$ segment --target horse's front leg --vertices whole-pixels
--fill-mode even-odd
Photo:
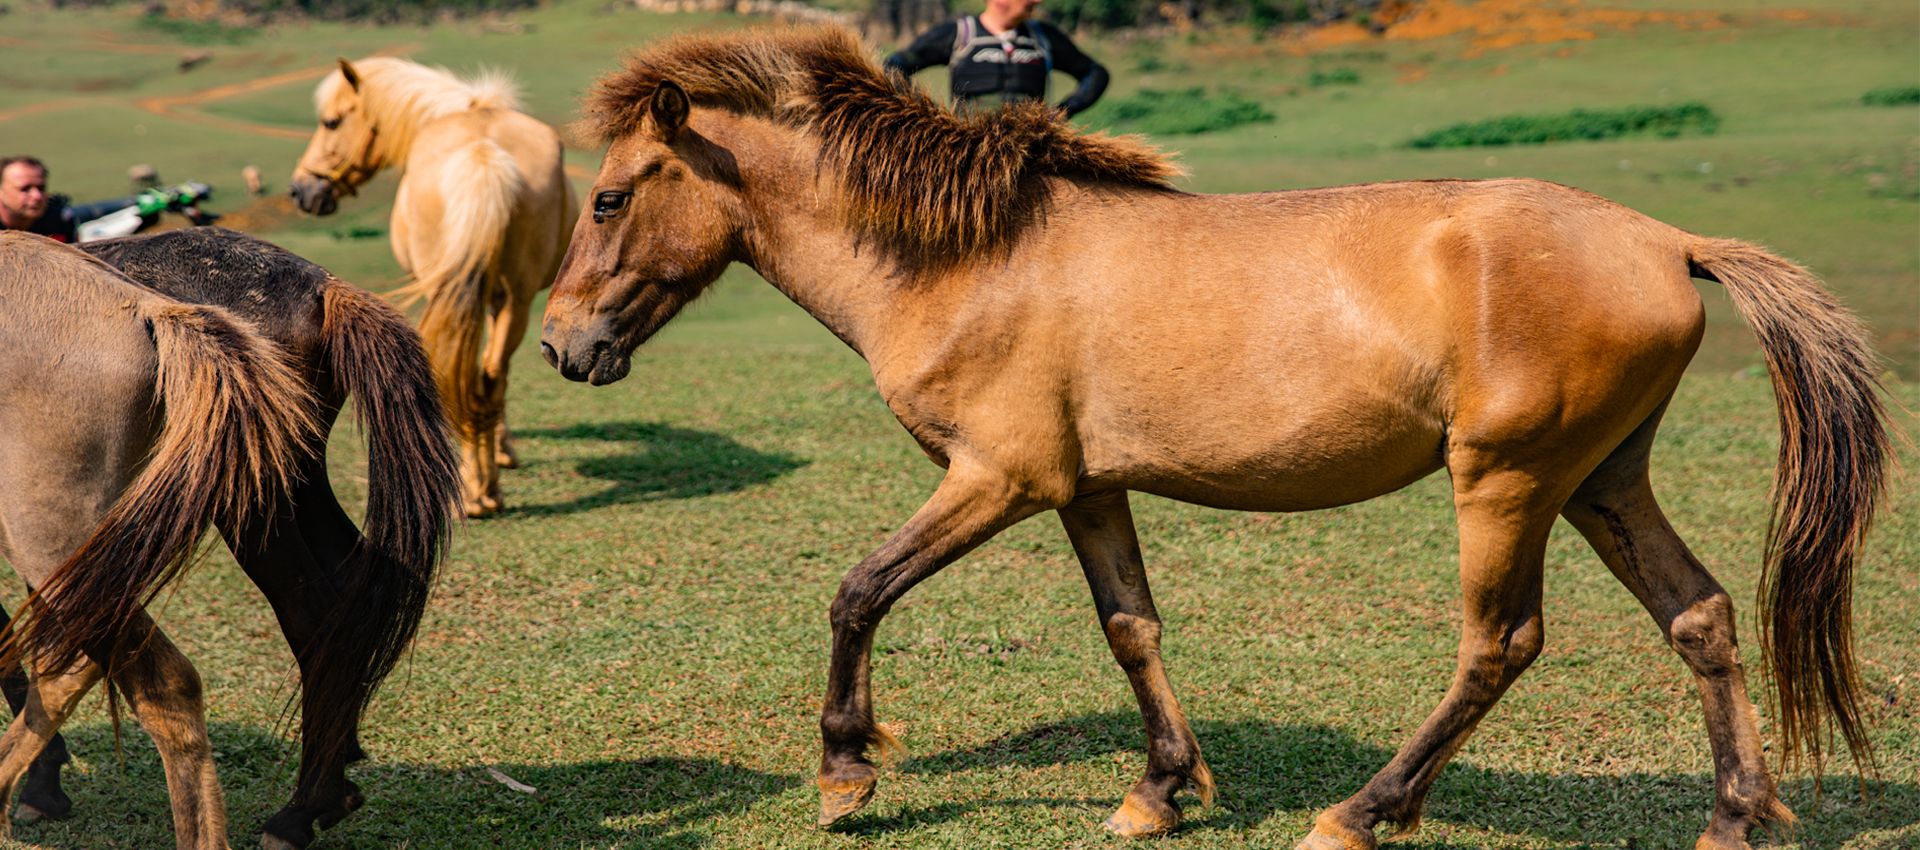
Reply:
[[[1058,511],[1093,593],[1099,619],[1115,659],[1127,675],[1138,700],[1148,736],[1148,770],[1105,824],[1109,830],[1132,838],[1163,834],[1177,827],[1182,816],[1173,796],[1191,782],[1207,805],[1211,804],[1214,782],[1194,736],[1172,690],[1160,654],[1161,623],[1153,603],[1125,490],[1117,490],[1082,496]]]
[[[0,835],[9,823],[4,810],[23,774],[27,780],[15,818],[23,824],[58,815],[41,809],[43,802],[35,798],[35,773],[51,768],[54,793],[58,793],[59,765],[65,761],[64,743],[57,731],[84,695],[102,675],[99,667],[83,659],[72,670],[62,673],[41,673],[29,684],[22,674],[23,698],[13,721],[0,738]],[[54,742],[60,745],[60,761],[49,760]]]
[[[61,787],[61,769],[71,758],[64,737],[56,733],[27,771],[20,793],[20,801],[12,819],[18,824],[29,824],[45,819],[62,819],[71,812],[72,803]],[[15,665],[0,677],[0,688],[12,713],[17,717],[25,710],[29,696],[29,681],[22,666]],[[10,616],[0,607],[0,634],[11,640]]]
[[[1014,478],[956,461],[932,497],[901,530],[847,574],[831,607],[832,654],[821,722],[824,748],[818,782],[821,793],[820,825],[827,825],[863,807],[872,796],[878,773],[865,753],[869,745],[890,746],[893,739],[874,722],[869,686],[870,652],[876,628],[891,606],[908,590],[1003,529],[1028,516],[1053,507]]]

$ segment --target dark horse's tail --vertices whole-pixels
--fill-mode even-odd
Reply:
[[[368,492],[362,539],[345,562],[332,569],[337,601],[307,649],[303,710],[307,731],[302,772],[322,777],[350,756],[358,721],[373,693],[406,651],[420,622],[447,539],[458,486],[457,466],[433,377],[419,339],[402,315],[375,295],[333,280],[324,291],[324,346],[337,391],[352,395],[368,445]],[[299,788],[315,787],[303,775]]]
[[[271,506],[284,503],[307,447],[318,432],[313,395],[279,349],[246,323],[217,308],[156,300],[140,305],[157,353],[156,397],[163,410],[163,424],[146,467],[110,508],[91,536],[34,592],[16,626],[18,643],[8,645],[5,662],[17,661],[19,648],[30,648],[43,669],[64,669],[85,653],[134,650],[146,636],[124,634],[138,612],[191,563],[199,541],[211,522],[238,529],[265,526]]]
[[[1756,246],[1731,240],[1697,238],[1686,247],[1693,275],[1723,283],[1737,309],[1755,331],[1766,358],[1778,406],[1781,438],[1761,586],[1762,648],[1771,672],[1787,763],[1808,755],[1816,772],[1820,769],[1827,716],[1834,720],[1856,762],[1870,768],[1873,759],[1859,704],[1860,685],[1852,651],[1851,598],[1855,560],[1883,489],[1890,448],[1874,359],[1863,324],[1838,304],[1809,272]]]

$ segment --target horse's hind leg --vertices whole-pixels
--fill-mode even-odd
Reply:
[[[1794,817],[1778,800],[1766,769],[1754,712],[1746,692],[1730,597],[1680,540],[1655,501],[1648,478],[1648,453],[1660,415],[1656,413],[1580,486],[1566,506],[1564,515],[1587,539],[1612,572],[1645,606],[1670,644],[1694,673],[1701,695],[1715,768],[1715,806],[1711,822],[1696,846],[1702,850],[1748,848],[1746,836],[1760,822],[1790,822]]]
[[[1370,850],[1378,845],[1373,830],[1380,823],[1398,824],[1404,832],[1416,827],[1426,795],[1441,770],[1499,698],[1537,656],[1543,644],[1541,605],[1544,547],[1560,503],[1551,496],[1555,484],[1525,470],[1483,468],[1471,450],[1455,449],[1450,454],[1460,539],[1460,576],[1463,589],[1463,626],[1455,677],[1443,700],[1393,759],[1358,793],[1318,816],[1312,833],[1298,846],[1303,850]]]
[[[15,823],[26,824],[63,814],[41,810],[44,800],[35,798],[36,772],[50,768],[52,773],[52,791],[70,808],[70,803],[58,788],[59,769],[66,755],[58,730],[87,691],[98,681],[101,672],[97,666],[83,659],[69,672],[38,675],[30,684],[21,676],[22,698],[14,719],[0,739],[0,812],[12,797],[12,791],[23,775],[28,779],[13,819]],[[56,744],[60,747],[57,760],[53,758]],[[45,780],[41,779],[40,792],[45,793]]]
[[[61,787],[61,768],[72,759],[64,737],[56,733],[26,771],[25,782],[21,789],[19,804],[13,815],[14,823],[24,825],[44,819],[64,819],[71,811],[72,803]],[[25,709],[29,696],[29,683],[23,668],[15,664],[0,680],[0,687],[11,710],[17,718]],[[0,607],[0,634],[10,634],[10,618],[4,609]],[[0,795],[0,806],[8,798]]]
[[[268,601],[298,665],[302,692],[301,766],[292,799],[262,825],[264,848],[304,848],[314,841],[317,829],[332,827],[364,803],[358,787],[345,776],[346,764],[365,758],[357,739],[357,694],[338,693],[338,672],[319,669],[325,662],[314,643],[337,596],[328,590],[334,568],[346,560],[362,537],[340,505],[326,476],[326,457],[316,454],[307,464],[290,504],[282,503],[275,512],[272,524],[241,539],[222,529],[241,567]],[[327,682],[336,683],[330,693]]]
[[[1106,823],[1107,828],[1124,836],[1141,837],[1165,833],[1178,826],[1182,814],[1173,796],[1191,782],[1210,804],[1214,785],[1197,743],[1173,692],[1160,656],[1161,623],[1151,597],[1126,491],[1111,491],[1078,498],[1058,511],[1092,590],[1100,622],[1114,657],[1128,677],[1139,703],[1149,740],[1147,772]]]
[[[190,661],[144,613],[133,620],[116,652],[120,659],[112,676],[125,695],[130,709],[154,742],[161,756],[171,801],[178,850],[225,850],[227,823],[223,794],[218,782],[205,722],[202,680]]]
[[[498,469],[518,467],[517,456],[512,447],[506,423],[506,394],[511,357],[524,337],[530,320],[530,293],[525,295],[512,290],[513,282],[507,282],[492,318],[488,341],[483,357],[481,385],[485,393],[493,424],[491,449],[495,466],[492,495],[498,500]]]

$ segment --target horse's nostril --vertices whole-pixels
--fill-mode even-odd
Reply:
[[[552,367],[559,368],[559,358],[558,353],[554,347],[549,343],[543,340],[540,344],[540,349],[543,359]]]

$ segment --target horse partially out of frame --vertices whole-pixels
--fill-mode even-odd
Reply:
[[[8,466],[8,497],[0,498],[9,561],[38,590],[23,620],[23,643],[39,671],[31,687],[14,666],[6,686],[18,717],[0,744],[0,805],[32,761],[16,818],[63,817],[70,802],[60,790],[60,721],[108,666],[161,748],[173,796],[179,847],[225,847],[225,816],[199,718],[198,676],[139,609],[186,566],[209,520],[218,527],[238,562],[271,605],[296,659],[301,681],[301,762],[292,799],[262,827],[266,850],[304,847],[363,802],[344,768],[362,757],[358,725],[373,691],[398,661],[421,619],[457,497],[457,463],[425,354],[405,318],[377,298],[268,243],[220,228],[200,228],[88,244],[96,260],[43,240],[8,235],[0,245],[0,289],[14,306],[0,322],[0,344],[8,348],[0,444],[33,460]],[[369,447],[364,536],[343,511],[327,480],[326,434],[351,394]],[[160,353],[117,344],[126,333],[108,320],[130,323]],[[71,453],[89,448],[106,460],[96,466],[74,463]],[[69,364],[57,373],[32,373],[50,359]]]
[[[523,113],[511,83],[496,74],[465,81],[445,71],[394,58],[374,57],[351,63],[343,59],[315,90],[320,125],[291,178],[291,193],[303,211],[326,216],[383,168],[403,168],[391,219],[390,239],[396,259],[413,280],[396,295],[426,301],[421,327],[450,417],[461,439],[464,510],[468,516],[485,516],[502,508],[498,469],[517,465],[504,418],[510,357],[525,335],[532,299],[551,282],[563,247],[570,237],[577,200],[563,173],[562,143],[555,130]]]
[[[1888,440],[1864,331],[1807,272],[1750,244],[1689,234],[1587,193],[1533,180],[1411,182],[1235,196],[1193,195],[1170,188],[1171,164],[1134,141],[1078,134],[1039,106],[962,120],[878,69],[851,35],[827,30],[682,38],[634,54],[590,94],[587,123],[610,147],[550,299],[541,349],[564,376],[601,386],[627,374],[631,354],[732,262],[746,262],[864,357],[889,408],[946,474],[931,498],[894,536],[847,575],[831,608],[832,648],[822,720],[822,825],[865,806],[877,781],[867,748],[888,743],[869,700],[869,654],[880,619],[911,588],[1021,518],[1056,510],[1080,560],[1113,654],[1137,693],[1149,740],[1147,771],[1106,824],[1127,836],[1167,832],[1180,822],[1174,793],[1191,784],[1208,800],[1214,782],[1171,687],[1126,493],[1136,490],[1227,509],[1298,512],[1375,498],[1445,468],[1454,490],[1465,615],[1453,685],[1414,736],[1362,790],[1319,815],[1304,848],[1373,848],[1380,823],[1414,827],[1437,773],[1543,646],[1542,572],[1548,529],[1564,515],[1644,606],[1697,678],[1713,753],[1715,808],[1700,848],[1744,848],[1755,824],[1790,820],[1769,775],[1737,648],[1731,599],[1668,525],[1648,483],[1648,460],[1658,422],[1703,334],[1703,307],[1690,276],[1721,282],[1758,335],[1774,380],[1783,434],[1763,600],[1764,654],[1778,690],[1781,747],[1816,760],[1829,717],[1858,758],[1867,752],[1850,644],[1849,597],[1856,552],[1881,490]]]

